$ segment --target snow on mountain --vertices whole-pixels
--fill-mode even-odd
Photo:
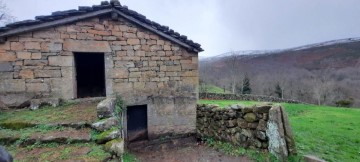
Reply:
[[[241,57],[250,58],[256,57],[260,55],[266,55],[280,53],[282,52],[295,51],[305,50],[308,49],[321,47],[347,43],[358,42],[360,41],[360,37],[356,37],[358,38],[350,38],[334,40],[318,43],[301,46],[292,48],[285,49],[265,50],[251,50],[235,51],[229,52],[215,56],[211,57],[201,57],[200,60],[203,61],[214,61],[222,58],[227,57],[234,55],[243,56]]]

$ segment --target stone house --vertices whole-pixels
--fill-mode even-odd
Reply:
[[[203,51],[199,44],[187,39],[187,37],[148,19],[144,16],[123,6],[116,0],[112,0],[109,2],[105,1],[98,5],[90,7],[80,7],[76,10],[58,11],[46,16],[38,16],[33,20],[27,20],[13,23],[0,28],[0,107],[14,108],[27,106],[29,100],[37,98],[60,98],[66,100],[89,97],[112,97],[118,95],[122,96],[128,106],[128,113],[127,126],[142,127],[147,129],[147,139],[156,138],[163,135],[195,133],[197,91],[198,93],[198,52]]]

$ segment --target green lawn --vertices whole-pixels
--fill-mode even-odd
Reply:
[[[224,89],[220,87],[213,85],[205,85],[206,87],[207,92],[210,93],[221,93],[219,94],[228,93],[232,93],[230,91],[226,90],[224,92]]]
[[[360,109],[355,109],[339,108],[327,106],[321,106],[297,104],[292,104],[282,103],[286,110],[289,116],[291,125],[294,133],[298,151],[301,154],[310,154],[315,155],[328,161],[360,161]],[[223,107],[230,104],[235,104],[239,103],[244,105],[255,104],[256,102],[243,101],[205,100],[201,100],[198,102],[202,103],[217,104]]]

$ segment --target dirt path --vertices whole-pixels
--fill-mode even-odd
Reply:
[[[193,146],[189,147],[168,149],[157,150],[145,152],[132,152],[140,162],[250,162],[253,161],[246,157],[237,157],[226,155],[215,150],[207,147],[205,146]]]

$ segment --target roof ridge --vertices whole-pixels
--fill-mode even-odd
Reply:
[[[197,52],[203,51],[200,44],[196,43],[189,39],[185,35],[181,35],[177,32],[171,29],[167,26],[160,25],[159,23],[152,21],[148,19],[143,15],[133,10],[129,9],[126,5],[122,6],[119,0],[111,0],[109,1],[102,1],[100,5],[86,6],[79,6],[77,11],[76,9],[61,11],[55,11],[50,15],[36,16],[34,20],[27,20],[19,21],[12,23],[8,24],[4,27],[0,27],[0,38],[3,38],[20,33],[15,31],[10,33],[10,31],[26,26],[34,26],[43,24],[49,22],[54,22],[58,21],[75,16],[79,16],[87,14],[94,13],[104,14],[106,12],[98,12],[101,10],[115,9],[119,15],[125,16],[129,19],[131,16],[136,22],[140,25],[145,26],[152,31],[157,31],[157,34],[164,36],[168,35],[170,39],[184,46],[184,43],[190,47],[185,46],[190,50]],[[36,30],[37,28],[31,29]],[[126,14],[122,15],[121,13]]]

